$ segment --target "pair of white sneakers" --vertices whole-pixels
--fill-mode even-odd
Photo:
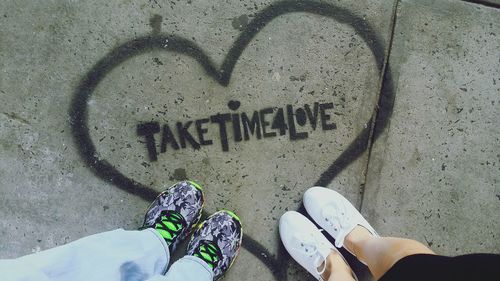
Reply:
[[[318,280],[323,280],[321,275],[323,274],[326,268],[326,260],[333,250],[343,257],[337,249],[343,247],[346,236],[358,225],[366,228],[369,232],[378,237],[378,235],[375,231],[359,212],[348,200],[338,193],[330,189],[319,187],[312,187],[305,192],[303,199],[304,206],[311,217],[322,229],[330,234],[335,240],[335,246],[327,240],[327,239],[315,225],[303,215],[294,211],[289,211],[282,215],[279,224],[279,230],[281,239],[285,247],[290,254],[299,264],[305,268]],[[352,272],[353,275],[357,281],[356,275]]]

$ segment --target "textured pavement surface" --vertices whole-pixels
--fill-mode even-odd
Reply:
[[[423,242],[439,253],[453,255],[475,252],[500,252],[500,226],[493,222],[500,218],[500,147],[498,126],[500,119],[500,64],[499,53],[500,47],[498,10],[487,8],[479,8],[466,3],[456,3],[452,5],[447,1],[402,1],[398,9],[394,40],[389,61],[393,71],[396,94],[394,109],[390,124],[380,139],[375,142],[371,154],[363,210],[381,233],[394,236],[411,237]]]
[[[300,209],[302,193],[310,186],[322,185],[339,191],[354,203],[382,235],[415,238],[441,254],[456,255],[474,252],[500,252],[500,182],[500,58],[500,10],[496,1],[380,1],[214,1],[113,0],[104,2],[68,0],[38,1],[6,1],[0,2],[0,214],[0,258],[11,258],[64,244],[85,236],[117,228],[134,229],[141,225],[148,203],[156,194],[177,181],[187,178],[196,180],[206,188],[206,215],[221,209],[232,209],[242,218],[245,232],[244,249],[225,280],[312,280],[310,276],[286,255],[277,236],[277,222],[283,211]]]

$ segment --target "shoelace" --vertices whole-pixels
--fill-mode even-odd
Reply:
[[[186,226],[186,223],[182,215],[174,211],[163,211],[161,215],[158,219],[154,226],[154,227],[166,241],[169,247],[179,235]]]
[[[342,228],[343,228],[347,227],[348,221],[346,215],[345,209],[341,206],[337,208],[333,206],[328,206],[323,209],[322,214],[323,217],[326,223],[330,225],[335,233],[338,234]]]
[[[205,261],[209,266],[212,270],[217,266],[219,261],[223,259],[221,251],[218,246],[214,243],[205,241],[201,241],[199,245],[195,250],[193,255]]]
[[[304,234],[304,233],[294,235],[297,247],[293,248],[307,256],[314,258],[313,263],[315,267],[317,273],[321,276],[325,272],[326,268],[326,260],[331,250],[323,244],[317,235],[313,233]],[[318,271],[318,267],[323,265],[322,269]]]

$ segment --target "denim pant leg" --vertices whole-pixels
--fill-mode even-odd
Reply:
[[[192,256],[186,256],[181,259],[175,262],[168,271],[166,275],[157,275],[150,278],[145,281],[213,281],[213,272],[208,266],[205,262],[196,257]]]
[[[153,228],[140,231],[126,231],[122,229],[113,231],[92,235],[59,247],[11,260],[0,260],[0,275],[2,281],[99,281],[103,280],[116,281],[142,281],[157,275],[164,274],[170,259],[168,248],[163,238]]]
[[[170,268],[162,281],[213,281],[213,272],[207,264],[202,260],[196,257],[192,256],[185,256],[174,263]]]

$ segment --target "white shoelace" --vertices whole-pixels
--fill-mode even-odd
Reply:
[[[317,273],[321,276],[325,272],[326,268],[326,260],[331,250],[325,245],[320,241],[319,237],[313,233],[300,233],[293,236],[296,241],[297,247],[294,247],[294,250],[301,252],[301,253],[314,259],[313,264],[315,268]],[[318,271],[318,267],[323,265],[322,269]]]
[[[336,208],[333,206],[328,206],[323,209],[322,213],[323,219],[324,217],[325,222],[331,226],[333,231],[337,234],[344,228],[348,226],[349,219],[348,221],[346,214],[345,209],[343,206],[338,206],[340,207]]]

